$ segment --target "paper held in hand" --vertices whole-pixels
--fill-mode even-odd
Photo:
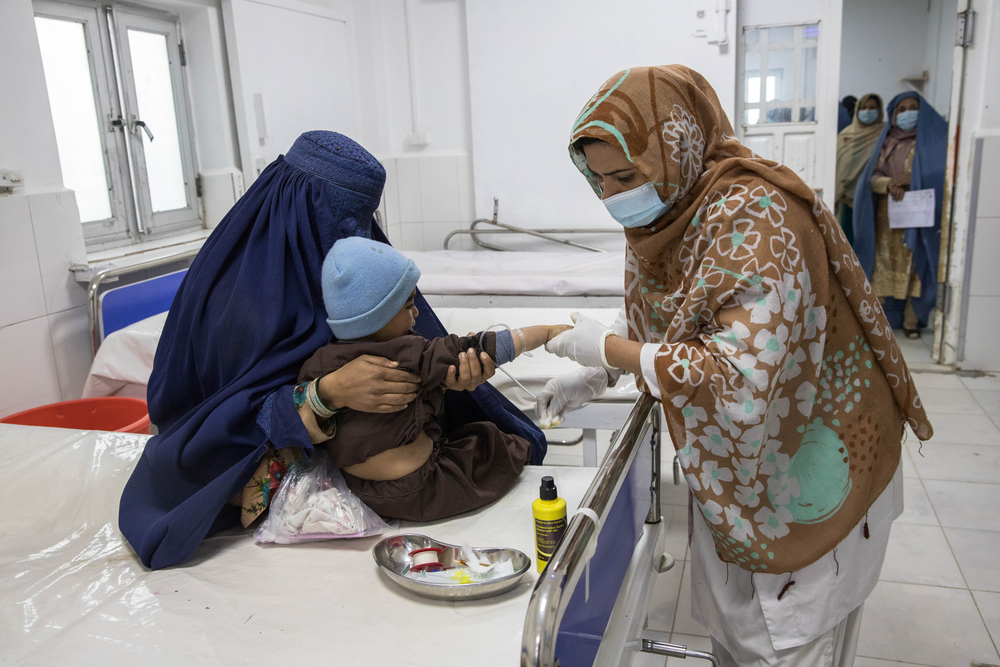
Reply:
[[[913,191],[907,191],[901,201],[896,201],[889,195],[888,208],[889,225],[891,229],[933,227],[934,223],[935,197],[935,189],[924,189]]]

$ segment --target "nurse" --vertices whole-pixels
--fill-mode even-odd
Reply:
[[[386,172],[375,158],[351,139],[333,132],[313,131],[300,136],[288,152],[268,166],[212,233],[193,262],[174,299],[156,353],[147,394],[150,416],[160,433],[149,440],[121,496],[119,528],[147,567],[157,569],[186,561],[207,536],[224,529],[249,524],[264,511],[289,462],[311,454],[313,445],[335,437],[336,410],[350,409],[381,414],[401,410],[415,398],[420,378],[379,357],[364,356],[321,378],[318,391],[322,415],[292,395],[301,365],[331,338],[320,280],[323,260],[337,239],[356,236],[387,242],[372,218],[381,198]],[[532,444],[531,463],[540,464],[545,448],[543,434],[491,386],[479,386],[495,372],[492,361],[464,354],[447,373],[445,407],[452,430],[470,421],[493,421],[504,432],[521,436]],[[420,312],[415,329],[427,338],[447,335],[432,311],[418,294]]]
[[[622,370],[635,374],[639,388],[659,399],[692,496],[692,611],[712,636],[713,650],[729,665],[851,665],[863,602],[876,584],[893,519],[902,512],[901,442],[905,424],[923,441],[933,433],[887,320],[835,218],[819,197],[788,168],[757,156],[739,143],[713,89],[701,75],[681,66],[626,69],[609,79],[586,105],[571,130],[570,156],[613,218],[623,225],[626,237],[625,308],[612,329],[592,319],[575,317],[576,327],[552,339],[545,348],[589,367],[569,377],[555,378],[539,398],[538,411],[544,420],[591,396]]]

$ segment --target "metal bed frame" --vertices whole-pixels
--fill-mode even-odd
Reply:
[[[469,230],[461,229],[450,232],[445,238],[443,245],[443,250],[449,250],[450,240],[457,235],[469,235],[478,246],[495,251],[511,251],[511,249],[481,241],[479,236],[483,234],[524,234],[552,242],[570,246],[594,252],[603,253],[607,250],[556,236],[553,234],[613,234],[620,235],[620,231],[615,229],[597,228],[537,229],[531,229],[498,222],[498,211],[499,203],[498,198],[494,198],[493,219],[480,218],[472,222]],[[497,229],[478,229],[479,225],[491,225]]]
[[[641,636],[646,614],[624,613],[640,608],[645,612],[661,520],[660,494],[661,482],[660,456],[662,433],[659,404],[647,393],[637,400],[580,504],[580,508],[593,512],[599,518],[596,523],[588,513],[573,514],[559,545],[535,586],[529,604],[522,636],[520,667],[558,667],[560,663],[555,654],[559,630],[572,596],[594,553],[597,538],[623,485],[626,476],[650,432],[650,454],[653,458],[649,509],[646,519],[646,528],[635,550],[612,614],[604,633],[595,664],[616,664],[622,667],[629,665],[634,651],[673,657],[703,659],[718,667],[718,659],[712,654]],[[673,558],[663,555],[655,568],[662,573],[673,566]]]

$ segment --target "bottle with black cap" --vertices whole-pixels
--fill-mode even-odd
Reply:
[[[534,523],[537,570],[542,572],[555,551],[566,529],[566,501],[558,496],[553,477],[547,476],[541,478],[540,497],[533,502],[532,507]]]

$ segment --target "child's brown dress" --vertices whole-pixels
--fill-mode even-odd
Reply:
[[[319,349],[302,367],[299,378],[301,383],[321,377],[365,354],[399,361],[399,368],[420,375],[421,383],[417,398],[401,411],[388,414],[365,413],[346,409],[336,413],[337,429],[334,438],[325,443],[334,465],[343,468],[364,462],[370,457],[414,441],[424,431],[434,444],[433,451],[425,464],[413,473],[392,481],[370,481],[343,472],[349,488],[380,516],[415,521],[430,521],[476,509],[496,499],[512,486],[529,457],[530,443],[521,437],[504,433],[492,422],[475,422],[450,430],[443,423],[445,380],[449,366],[458,364],[458,354],[472,347],[478,351],[478,335],[462,338],[455,335],[429,340],[413,333],[384,342],[334,342]],[[483,349],[494,358],[495,335],[489,332],[484,340]]]

